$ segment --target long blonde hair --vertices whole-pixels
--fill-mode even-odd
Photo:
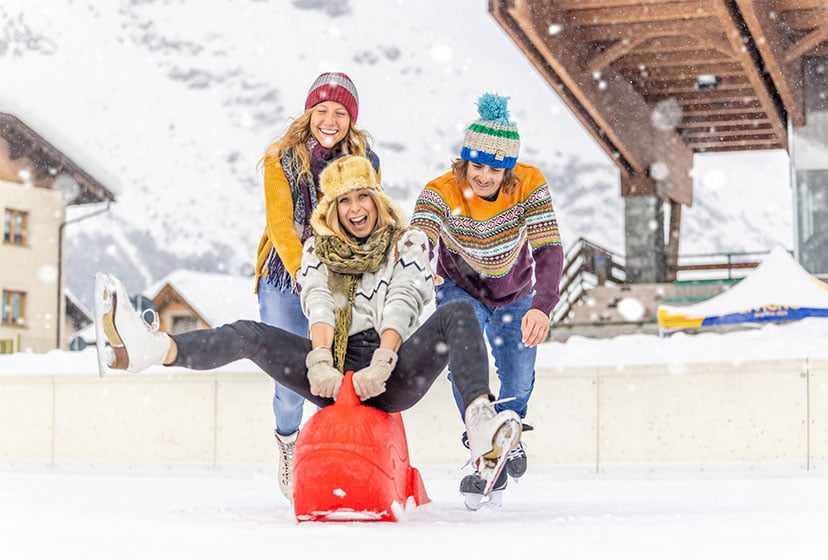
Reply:
[[[310,122],[314,107],[311,107],[291,122],[284,134],[273,141],[266,148],[264,154],[258,165],[260,169],[266,160],[273,158],[281,160],[291,149],[293,161],[297,166],[299,171],[298,176],[311,176],[311,156],[306,144],[311,135]],[[349,119],[349,130],[345,137],[338,145],[344,153],[366,157],[369,149],[369,144],[371,137],[368,133],[354,125],[353,119]]]

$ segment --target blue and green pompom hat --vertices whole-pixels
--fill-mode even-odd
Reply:
[[[515,167],[519,152],[520,141],[516,124],[510,121],[507,106],[508,97],[504,97],[494,93],[484,93],[477,102],[480,118],[472,123],[466,130],[460,157],[465,160],[498,168],[511,169]]]

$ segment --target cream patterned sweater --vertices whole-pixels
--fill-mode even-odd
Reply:
[[[433,299],[433,275],[429,261],[429,246],[426,234],[415,230],[407,230],[398,239],[396,249],[391,246],[387,258],[377,272],[363,274],[358,286],[353,306],[349,336],[373,328],[380,334],[386,329],[394,329],[404,341],[417,329],[423,308]],[[301,268],[297,279],[301,287],[301,304],[310,324],[321,323],[335,325],[334,298],[328,287],[328,269],[315,255],[315,238],[311,237],[304,245]]]

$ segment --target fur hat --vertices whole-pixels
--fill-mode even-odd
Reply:
[[[497,94],[484,93],[477,102],[480,118],[472,123],[466,130],[460,157],[465,160],[498,168],[514,169],[518,157],[520,144],[518,131],[515,123],[510,121],[507,106],[508,97],[503,97]]]
[[[359,109],[359,99],[356,87],[347,74],[339,72],[326,72],[317,77],[309,89],[305,104],[305,111],[319,103],[326,101],[334,101],[342,104],[347,110],[353,122],[357,121]]]
[[[311,224],[316,235],[332,235],[333,231],[326,225],[326,216],[331,206],[336,204],[336,198],[354,189],[367,189],[373,192],[375,201],[386,209],[394,220],[397,227],[405,227],[407,221],[404,214],[397,204],[385,193],[369,160],[364,157],[352,155],[345,155],[330,162],[322,171],[319,176],[319,186],[322,192],[322,196],[311,218]]]

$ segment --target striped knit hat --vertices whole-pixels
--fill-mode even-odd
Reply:
[[[326,101],[334,101],[342,104],[347,110],[353,122],[356,123],[358,117],[359,101],[357,88],[347,74],[339,72],[327,72],[318,76],[309,89],[305,104],[306,111],[317,104]]]
[[[517,161],[520,143],[518,131],[515,123],[510,121],[507,106],[508,97],[503,97],[496,94],[484,93],[477,102],[480,118],[471,124],[466,130],[460,157],[465,160],[498,168],[513,169]]]

